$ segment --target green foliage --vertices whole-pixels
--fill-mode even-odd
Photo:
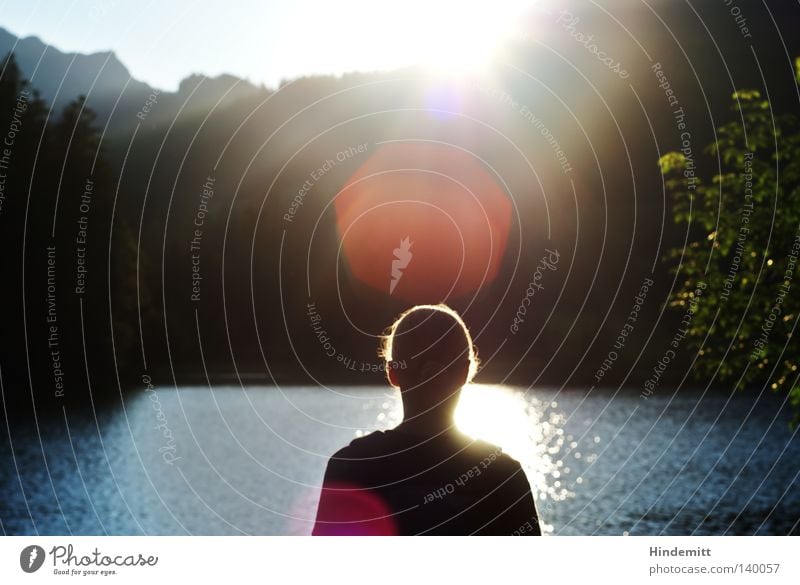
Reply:
[[[777,115],[756,90],[741,90],[733,93],[735,120],[717,129],[717,140],[703,150],[717,170],[711,177],[696,176],[693,164],[682,153],[670,152],[661,157],[658,162],[673,203],[674,221],[687,226],[687,246],[669,251],[669,259],[675,263],[675,272],[684,277],[671,299],[672,306],[685,307],[698,281],[706,282],[709,292],[698,306],[692,322],[690,345],[699,353],[694,373],[704,376],[714,375],[721,379],[741,379],[740,387],[768,384],[773,391],[789,392],[791,405],[800,413],[800,385],[796,385],[800,361],[800,336],[793,334],[800,312],[800,216],[800,130],[797,118],[789,114]],[[800,81],[800,62],[796,62]]]

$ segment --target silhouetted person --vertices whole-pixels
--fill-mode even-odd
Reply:
[[[478,365],[469,331],[457,313],[444,305],[419,305],[401,314],[384,339],[383,355],[390,383],[401,390],[404,418],[401,424],[389,431],[377,431],[355,440],[332,456],[327,467],[313,535],[344,535],[481,534],[504,535],[519,534],[540,535],[540,528],[530,486],[520,464],[493,445],[465,436],[454,428],[453,417],[462,386],[471,380]]]

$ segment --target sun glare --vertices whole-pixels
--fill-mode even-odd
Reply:
[[[499,446],[509,455],[521,463],[539,497],[560,500],[570,497],[571,493],[564,482],[569,470],[562,459],[565,439],[562,427],[564,416],[553,409],[557,407],[555,402],[546,402],[532,397],[526,398],[519,392],[505,386],[470,384],[463,388],[459,404],[456,411],[455,422],[459,429],[466,434]]]
[[[537,432],[536,422],[529,413],[528,405],[523,397],[501,386],[470,384],[463,388],[454,421],[461,431],[475,438],[479,438],[502,447],[505,452],[523,462],[528,464],[535,448],[532,435]]]
[[[302,23],[303,38],[312,39],[316,42],[297,42],[293,34],[280,42],[288,48],[286,58],[291,61],[292,69],[306,73],[328,71],[346,72],[356,70],[388,70],[417,65],[425,67],[438,76],[469,76],[482,70],[521,27],[520,18],[532,8],[541,5],[541,0],[502,0],[495,2],[472,0],[407,0],[401,4],[384,0],[365,2],[358,0],[342,0],[334,3],[319,3],[312,19],[302,9],[303,3],[297,3],[292,9],[297,20]]]
[[[492,4],[473,5],[444,2],[440,5],[434,2],[429,10],[439,13],[420,26],[421,31],[419,62],[439,73],[460,74],[481,69],[490,61],[503,37],[506,24]]]
[[[513,31],[516,19],[524,8],[532,4],[532,0],[509,0],[491,3],[487,2],[448,0],[412,0],[399,11],[394,4],[386,6],[386,21],[392,23],[392,29],[400,31],[403,37],[400,43],[386,42],[373,48],[379,51],[386,50],[386,63],[398,61],[393,53],[399,50],[404,51],[410,63],[417,63],[441,74],[459,75],[482,69],[492,58],[497,50]]]
[[[461,74],[479,70],[486,66],[496,54],[501,45],[512,33],[516,18],[525,3],[512,1],[504,2],[467,2],[448,1],[444,2],[431,2],[426,10],[430,15],[427,26],[423,27],[421,64],[437,71],[452,74]]]

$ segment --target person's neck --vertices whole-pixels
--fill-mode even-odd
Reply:
[[[443,410],[431,410],[417,415],[405,416],[399,427],[403,430],[410,433],[423,436],[434,436],[455,431],[454,414],[452,410],[441,411]]]

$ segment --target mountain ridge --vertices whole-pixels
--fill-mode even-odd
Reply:
[[[135,115],[156,94],[159,108],[154,108],[150,123],[172,118],[182,106],[185,113],[206,111],[218,103],[224,107],[242,98],[268,92],[264,86],[257,86],[247,80],[225,73],[212,77],[199,73],[193,73],[184,78],[176,91],[166,91],[134,78],[114,50],[100,51],[90,53],[64,52],[33,35],[22,38],[0,26],[0,57],[12,52],[25,79],[56,112],[60,112],[65,105],[81,95],[86,96],[86,103],[97,113],[99,120],[106,120],[114,114],[110,132],[128,131],[141,120]],[[203,85],[202,91],[196,91],[199,84]]]

